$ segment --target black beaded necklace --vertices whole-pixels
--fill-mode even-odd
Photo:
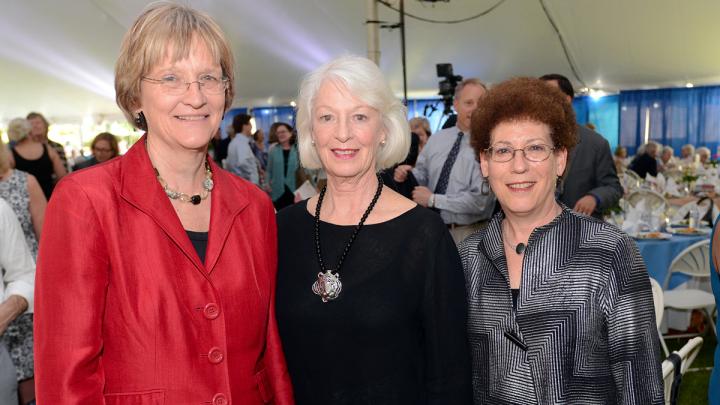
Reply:
[[[380,176],[377,176],[378,184],[374,197],[355,228],[340,256],[334,274],[332,269],[326,269],[322,256],[321,250],[319,228],[321,206],[327,189],[327,185],[321,190],[315,210],[315,234],[314,234],[317,258],[321,272],[317,275],[318,279],[312,284],[312,291],[316,294],[320,296],[323,302],[327,302],[336,299],[339,295],[342,289],[342,284],[340,280],[339,271],[352,245],[364,223],[377,202],[381,194],[383,186],[383,182]]]

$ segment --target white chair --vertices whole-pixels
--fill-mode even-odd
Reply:
[[[703,344],[703,339],[700,337],[695,337],[687,342],[679,351],[672,352],[679,356],[681,361],[680,368],[680,376],[684,375],[697,356]],[[673,393],[676,397],[678,392],[672,393],[672,386],[675,379],[675,367],[673,362],[667,359],[662,362],[662,369],[664,384],[665,404],[670,404],[677,398],[673,398]]]
[[[707,281],[711,275],[710,260],[710,239],[695,243],[677,255],[672,261],[665,281],[663,285],[664,295],[664,307],[687,311],[697,309],[704,312],[712,327],[712,331],[717,337],[716,327],[711,315],[715,307],[715,300],[712,294],[697,288],[701,281]],[[691,277],[687,284],[687,288],[677,288],[669,291],[670,278],[676,273],[684,274]]]
[[[666,357],[669,355],[669,351],[664,339],[660,331],[660,326],[663,318],[664,312],[664,300],[662,287],[660,285],[655,279],[651,277],[650,281],[652,289],[654,306],[655,308],[656,322],[656,326],[658,329],[658,335],[660,338],[660,343],[664,353]]]
[[[660,194],[652,190],[646,189],[638,190],[630,192],[627,198],[628,203],[634,207],[641,201],[646,200],[645,207],[655,212],[660,208],[664,211],[668,206],[667,200]]]

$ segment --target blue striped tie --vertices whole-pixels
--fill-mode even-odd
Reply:
[[[450,174],[453,166],[457,158],[459,152],[460,146],[463,136],[463,132],[459,132],[456,140],[453,145],[443,166],[434,192],[436,194],[445,194],[448,186]]]

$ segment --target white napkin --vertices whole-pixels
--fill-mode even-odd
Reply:
[[[634,207],[629,204],[625,213],[625,218],[622,225],[622,230],[629,234],[634,234],[638,232],[641,220],[642,213],[646,210],[646,204],[645,200],[640,200]]]
[[[669,195],[674,197],[678,197],[682,196],[682,195],[679,190],[679,186],[678,185],[672,177],[671,177],[666,180],[666,182],[664,192]]]
[[[667,183],[667,181],[663,173],[658,173],[656,180],[657,187],[659,193],[664,194]]]

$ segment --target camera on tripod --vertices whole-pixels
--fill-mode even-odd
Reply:
[[[443,98],[444,108],[443,114],[448,115],[452,114],[452,107],[454,95],[457,84],[463,80],[463,77],[459,75],[454,75],[452,63],[441,63],[436,65],[437,77],[445,79],[439,82],[439,95]]]

